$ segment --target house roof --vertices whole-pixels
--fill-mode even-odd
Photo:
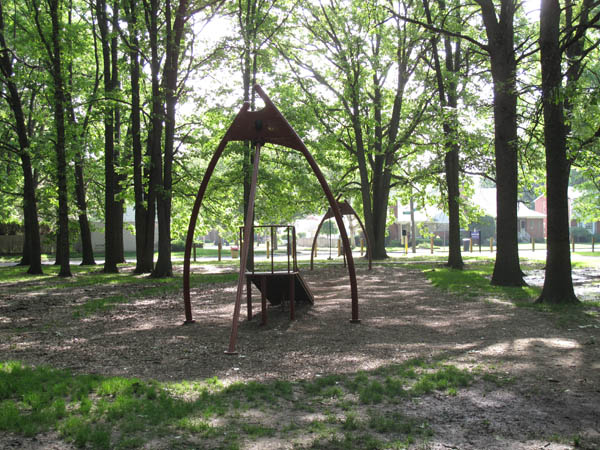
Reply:
[[[532,210],[521,203],[518,204],[517,216],[518,218],[527,219],[542,219],[546,217],[546,214],[544,214],[540,212]]]
[[[497,214],[496,207],[496,188],[480,188],[474,194],[470,203],[480,208],[485,215],[493,217],[495,219]],[[442,211],[434,207],[427,206],[424,210],[415,210],[415,222],[420,223],[425,222],[448,223],[448,216]],[[546,215],[531,209],[520,202],[518,202],[517,217],[520,219],[544,219]],[[403,223],[410,222],[410,208],[407,206],[399,206],[397,223]]]

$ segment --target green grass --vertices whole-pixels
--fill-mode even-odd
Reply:
[[[600,301],[586,301],[579,304],[556,305],[538,304],[534,302],[539,296],[542,290],[538,287],[512,287],[494,286],[489,283],[493,269],[492,263],[486,264],[475,263],[469,265],[463,270],[457,270],[444,267],[425,268],[423,272],[433,285],[443,291],[451,292],[457,295],[464,301],[474,301],[490,299],[499,299],[511,302],[517,307],[528,308],[551,314],[557,326],[564,328],[576,326],[587,326],[598,323]],[[584,263],[573,263],[573,266],[582,267],[590,267]],[[532,267],[539,268],[539,264],[531,262],[527,263]]]
[[[449,365],[413,360],[401,365],[388,366],[374,371],[343,375],[333,374],[308,381],[239,382],[226,386],[216,378],[176,383],[161,383],[133,378],[107,377],[96,375],[74,375],[67,371],[43,367],[31,368],[16,362],[0,362],[0,432],[11,432],[32,437],[42,432],[55,431],[65,440],[81,448],[139,448],[151,441],[175,439],[168,445],[177,448],[195,447],[208,448],[237,448],[242,443],[275,437],[288,441],[300,436],[310,436],[315,448],[404,448],[406,443],[422,440],[432,434],[426,420],[404,417],[399,411],[398,400],[427,394],[433,391],[443,392],[464,387],[472,381],[473,375]],[[302,412],[294,419],[287,414],[297,404],[313,407],[322,418],[306,420]],[[384,414],[373,408],[376,404],[390,412]],[[377,392],[377,401],[367,394],[373,390]]]
[[[464,300],[476,300],[483,297],[490,297],[499,298],[512,301],[532,301],[539,296],[541,290],[537,287],[514,287],[496,286],[489,284],[493,270],[493,264],[485,264],[475,263],[466,266],[464,270],[458,270],[445,267],[439,267],[423,270],[426,277],[439,289],[457,294]]]
[[[118,288],[120,292],[130,292],[135,293],[130,296],[121,293],[99,298],[93,298],[74,308],[74,316],[79,317],[87,316],[109,310],[117,304],[126,303],[141,298],[163,296],[178,292],[182,289],[182,276],[156,279],[145,275],[137,275],[130,272],[123,272],[115,274],[103,273],[99,266],[75,266],[71,268],[73,276],[69,278],[61,278],[57,277],[59,269],[57,266],[46,266],[44,275],[30,275],[26,274],[27,267],[0,267],[0,285],[4,292],[11,293],[25,292],[32,293],[42,293],[75,288],[82,288],[98,286]],[[238,273],[202,274],[196,274],[192,273],[190,277],[191,286],[232,282],[237,280]]]

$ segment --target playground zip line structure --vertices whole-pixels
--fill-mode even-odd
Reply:
[[[251,141],[254,147],[254,159],[248,206],[244,222],[239,274],[230,338],[226,354],[236,354],[237,332],[244,284],[247,288],[248,310],[248,319],[251,319],[251,279],[255,282],[262,294],[263,316],[263,324],[266,317],[265,297],[271,302],[280,301],[287,295],[290,305],[290,318],[294,320],[295,287],[308,291],[307,296],[312,300],[312,295],[298,272],[295,256],[292,270],[281,272],[273,270],[258,274],[246,271],[249,250],[252,240],[255,199],[261,148],[268,143],[288,148],[302,153],[318,180],[330,206],[330,210],[337,223],[347,264],[351,294],[351,323],[360,323],[358,307],[357,281],[354,262],[347,233],[343,222],[339,204],[334,197],[329,186],[316,162],[303,142],[275,105],[259,85],[255,85],[255,90],[265,103],[265,107],[257,111],[249,111],[250,105],[247,101],[233,120],[208,164],[192,209],[185,246],[183,273],[183,286],[185,317],[185,324],[194,323],[192,314],[190,290],[190,260],[196,224],[201,206],[208,184],[218,162],[229,142],[238,141]],[[289,293],[283,293],[281,280],[286,277],[289,281]],[[296,255],[294,233],[292,254]],[[269,290],[267,286],[273,284],[275,288]]]

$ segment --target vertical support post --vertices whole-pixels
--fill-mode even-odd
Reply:
[[[196,243],[194,243],[193,246],[193,260],[195,263],[197,259],[196,248]]]
[[[473,253],[473,239],[471,238],[469,238],[469,252]]]
[[[274,271],[274,258],[275,244],[274,240],[275,238],[275,234],[274,232],[275,226],[271,226],[271,273],[275,272]]]
[[[266,300],[267,284],[267,278],[264,274],[260,279],[261,287],[261,325],[266,325],[267,323],[267,304]]]
[[[572,251],[574,254],[575,250],[575,241],[574,237],[571,238],[572,247]]]
[[[490,252],[493,253],[493,237],[490,237]]]
[[[293,245],[292,250],[293,266],[293,270],[294,272],[298,272],[297,256],[297,250],[296,233],[295,226],[292,226],[292,231],[293,235],[292,240]]]
[[[433,254],[434,252],[434,239],[432,235],[430,238],[430,253]]]
[[[340,255],[341,257],[342,251],[341,239],[338,239],[337,244],[337,254],[338,258]]]
[[[404,238],[404,245],[405,255],[409,254],[408,253],[408,236],[403,236]]]
[[[595,242],[595,238],[593,235],[592,237],[592,253],[594,253]]]
[[[287,270],[289,274],[290,272],[290,255],[291,251],[290,232],[290,227],[288,226],[286,227],[287,237],[286,249],[287,259]]]
[[[247,321],[251,321],[253,316],[252,313],[252,283],[251,279],[247,277],[246,279],[247,301]]]
[[[361,238],[360,243],[360,256],[362,257],[364,253],[364,238]]]
[[[533,253],[535,250],[535,241],[534,237],[531,237],[532,251]]]
[[[218,245],[218,261],[220,262],[222,258],[222,243],[221,238],[219,238]]]
[[[230,336],[230,340],[228,350],[224,353],[232,355],[236,353],[235,348],[241,303],[241,298],[245,277],[245,270],[247,263],[249,245],[251,241],[250,234],[253,228],[254,206],[260,156],[260,151],[261,145],[257,143],[254,155],[254,163],[247,211],[245,219],[243,245],[241,250],[240,269],[233,317],[232,328]]]
[[[289,290],[290,310],[290,320],[295,320],[295,275],[293,274],[289,274],[288,279],[289,277]]]
[[[270,256],[270,241],[266,241],[266,254],[267,260]]]

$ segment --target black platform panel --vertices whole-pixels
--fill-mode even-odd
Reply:
[[[273,305],[280,305],[282,301],[289,302],[289,278],[293,276],[295,285],[295,290],[294,294],[296,303],[305,303],[314,304],[314,297],[309,287],[298,272],[292,273],[278,273],[263,272],[259,273],[247,273],[246,275],[262,293],[261,280],[262,277],[266,277],[267,291],[265,294],[269,302]]]

